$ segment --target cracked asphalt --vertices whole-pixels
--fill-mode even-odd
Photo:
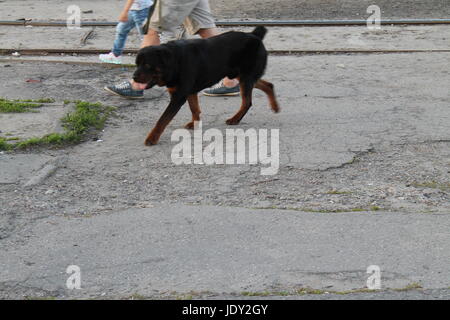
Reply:
[[[271,113],[263,94],[255,93],[255,104],[239,128],[280,128],[280,170],[276,176],[260,176],[260,165],[174,165],[170,159],[171,147],[170,132],[182,126],[190,116],[188,110],[182,110],[170,125],[158,145],[150,148],[142,145],[144,137],[167,103],[167,96],[161,88],[149,92],[144,101],[127,101],[104,93],[101,86],[125,78],[131,71],[91,66],[21,62],[3,66],[1,94],[10,97],[52,97],[59,101],[80,98],[118,107],[117,116],[110,119],[103,133],[93,140],[61,150],[34,150],[32,154],[58,161],[58,170],[40,183],[27,188],[28,175],[14,182],[0,184],[1,215],[0,296],[7,298],[40,297],[107,297],[124,298],[136,295],[153,298],[173,297],[197,291],[199,297],[237,297],[243,292],[290,291],[302,287],[339,292],[365,288],[368,265],[379,265],[382,271],[384,288],[401,289],[416,283],[423,288],[416,298],[447,298],[450,277],[449,258],[449,129],[448,86],[450,74],[443,66],[450,57],[448,53],[418,54],[286,56],[271,56],[266,78],[274,81],[282,110],[280,114]],[[224,121],[239,106],[239,98],[217,98],[201,97],[204,128],[226,129]],[[83,290],[65,290],[65,268],[69,265],[80,265],[83,277]],[[26,84],[23,79],[40,76],[42,83]],[[0,159],[13,159],[26,154],[0,155]],[[385,291],[386,297],[400,295],[403,291]],[[366,294],[356,292],[346,296],[350,298]]]

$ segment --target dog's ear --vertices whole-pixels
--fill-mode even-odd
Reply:
[[[146,54],[144,50],[142,49],[140,50],[139,50],[137,55],[136,58],[135,62],[137,66],[139,66],[145,63],[146,58]]]
[[[140,49],[138,52],[136,57],[135,62],[137,66],[142,65],[146,63],[148,63],[148,58],[151,54],[152,50],[152,47],[148,46],[150,47],[145,47]]]
[[[142,58],[142,54],[140,50],[137,55],[135,61],[135,63],[138,67],[141,64],[143,59]]]
[[[176,72],[175,67],[176,69],[175,57],[172,51],[168,48],[164,46],[161,46],[158,50],[158,60],[160,61],[162,70],[166,81],[170,81],[173,77]]]

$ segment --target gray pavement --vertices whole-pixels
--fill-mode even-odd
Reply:
[[[30,167],[19,167],[21,176],[0,185],[1,219],[1,297],[6,298],[40,297],[119,298],[248,297],[242,292],[290,294],[302,286],[320,290],[321,295],[291,296],[297,298],[448,298],[449,276],[448,260],[449,232],[448,149],[449,117],[447,85],[449,72],[441,67],[450,59],[446,53],[418,54],[271,57],[266,77],[275,83],[282,110],[280,114],[271,114],[264,95],[255,93],[255,105],[239,127],[280,128],[280,172],[272,177],[260,176],[260,165],[176,166],[170,161],[170,132],[183,124],[190,115],[183,109],[168,128],[159,145],[149,148],[141,145],[146,133],[167,103],[167,96],[159,89],[149,92],[145,101],[128,101],[103,93],[103,84],[117,81],[130,73],[119,69],[43,63],[12,63],[1,76],[12,80],[2,82],[1,92],[11,97],[52,97],[57,100],[81,98],[119,107],[119,117],[109,122],[99,142],[89,141],[67,150],[42,150]],[[201,97],[204,127],[225,130],[224,120],[237,106],[239,98],[222,99]],[[420,285],[425,290],[389,291],[378,293],[325,294],[332,291],[343,293],[365,287],[366,268],[372,264],[380,265],[383,276],[383,288],[403,289]],[[81,267],[83,276],[83,290],[65,291],[65,268],[72,263]],[[15,168],[28,155],[0,155],[3,168]],[[43,83],[27,84],[23,79],[42,75]],[[45,175],[40,171],[50,163],[56,163],[58,168]],[[26,187],[33,178],[40,183]]]
[[[47,293],[49,297],[126,297],[135,295],[158,298],[165,295],[179,295],[196,293],[210,296],[271,291],[288,293],[301,288],[320,289],[329,293],[335,291],[342,292],[365,288],[368,275],[365,269],[370,265],[378,265],[381,269],[382,288],[405,288],[417,282],[427,289],[448,288],[450,276],[448,262],[450,258],[449,235],[450,222],[448,215],[387,212],[336,213],[332,214],[201,206],[170,205],[141,209],[123,210],[90,217],[79,218],[56,215],[41,220],[2,241],[0,276],[3,284],[19,288],[39,288]],[[65,287],[68,276],[65,271],[70,264],[81,268],[82,289],[69,292]],[[0,288],[0,294],[8,296],[8,290]]]

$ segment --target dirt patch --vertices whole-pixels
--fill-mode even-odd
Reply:
[[[70,107],[63,104],[63,103],[47,105],[32,113],[18,113],[0,114],[0,127],[1,129],[0,136],[4,136],[16,138],[20,140],[24,140],[35,137],[41,137],[47,134],[61,131],[60,119],[70,110]]]

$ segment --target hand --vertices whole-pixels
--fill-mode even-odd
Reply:
[[[127,11],[123,11],[120,15],[118,20],[120,21],[118,22],[127,22],[128,20],[128,13]]]

